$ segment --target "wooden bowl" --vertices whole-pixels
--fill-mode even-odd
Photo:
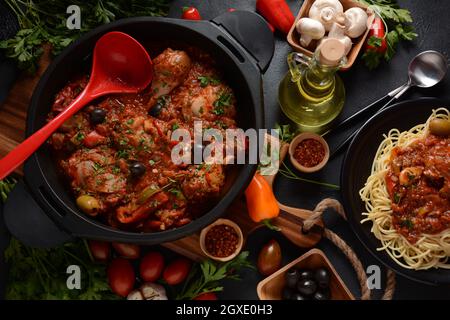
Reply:
[[[322,267],[330,271],[330,290],[331,300],[355,300],[354,296],[353,296],[337,273],[333,266],[322,251],[318,249],[312,249],[300,257],[288,264],[260,282],[257,287],[257,293],[260,300],[281,300],[282,295],[282,291],[285,285],[285,274],[289,268],[295,267],[305,269],[316,269]]]
[[[302,172],[309,173],[318,171],[324,167],[328,161],[330,153],[328,143],[319,135],[314,133],[308,132],[304,132],[294,137],[289,146],[289,153],[291,162],[295,168]],[[325,149],[325,154],[323,159],[320,163],[315,166],[311,167],[307,167],[300,164],[294,157],[294,153],[297,146],[300,142],[307,139],[313,139],[319,141]]]
[[[213,223],[206,227],[201,231],[199,240],[201,249],[204,254],[208,257],[214,260],[224,262],[231,260],[239,254],[242,249],[244,237],[241,229],[236,223],[228,219],[218,219]],[[235,230],[237,234],[239,239],[236,248],[235,252],[231,255],[226,257],[217,257],[212,255],[208,252],[206,248],[205,241],[206,235],[211,228],[218,225],[227,225],[231,227]]]
[[[371,10],[367,10],[368,6],[349,0],[340,0],[341,4],[343,5],[344,11],[350,8],[355,7],[359,7],[367,12],[368,16],[368,27],[366,31],[360,37],[352,39],[353,45],[351,50],[347,55],[347,63],[340,70],[347,70],[352,66],[365,42],[374,18],[375,14]],[[307,17],[310,9],[315,0],[305,0],[302,5],[294,23],[289,32],[287,36],[287,40],[290,45],[295,51],[300,52],[310,57],[313,55],[315,48],[315,43],[313,47],[305,48],[301,46],[299,41],[300,37],[295,27],[297,22],[300,18]]]

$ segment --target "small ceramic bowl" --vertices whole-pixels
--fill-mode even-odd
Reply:
[[[292,140],[289,146],[289,153],[291,162],[295,168],[302,172],[309,173],[318,171],[324,167],[328,161],[330,153],[328,144],[321,136],[314,133],[306,132],[298,135]],[[320,163],[315,166],[311,167],[307,167],[300,164],[294,157],[294,153],[296,148],[299,143],[307,139],[313,139],[320,142],[325,149],[325,153],[324,157]]]
[[[243,244],[243,234],[241,228],[234,222],[228,219],[219,219],[203,229],[200,234],[200,247],[203,253],[208,257],[214,260],[223,262],[231,260],[237,256],[240,252],[242,248]],[[236,232],[238,236],[238,243],[236,249],[234,253],[226,257],[218,257],[213,255],[207,251],[205,241],[206,235],[211,228],[218,225],[227,225],[233,228]]]

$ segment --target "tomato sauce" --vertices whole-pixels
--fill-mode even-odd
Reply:
[[[91,199],[79,207],[84,209],[94,202],[98,207],[95,211],[96,217],[115,228],[141,232],[159,231],[183,226],[210,208],[220,195],[224,185],[226,176],[225,166],[220,164],[173,164],[170,153],[176,144],[171,139],[172,132],[179,128],[188,130],[193,139],[193,122],[201,119],[203,127],[216,129],[224,133],[226,128],[236,128],[236,102],[233,91],[223,80],[213,61],[209,56],[195,48],[188,48],[184,51],[167,49],[153,59],[155,75],[151,86],[139,94],[125,94],[109,95],[95,101],[76,114],[55,132],[48,141],[55,152],[58,165],[77,199],[82,196]],[[88,76],[80,76],[69,82],[56,96],[48,119],[53,118],[74,100],[85,87],[88,81]],[[87,214],[94,211],[84,210]]]
[[[417,140],[405,147],[397,147],[392,151],[388,173],[385,178],[387,187],[391,200],[391,205],[393,212],[393,225],[398,232],[407,238],[409,242],[414,243],[424,234],[436,234],[450,228],[450,138],[431,135]]]

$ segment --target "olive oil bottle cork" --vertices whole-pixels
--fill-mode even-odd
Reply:
[[[338,66],[341,62],[345,54],[345,46],[342,42],[337,39],[329,38],[322,41],[319,48],[319,53],[318,57],[320,63],[329,66]]]

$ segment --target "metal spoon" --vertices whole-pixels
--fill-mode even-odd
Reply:
[[[360,115],[376,107],[382,102],[387,101],[376,113],[380,112],[389,106],[393,102],[398,99],[407,91],[412,87],[429,88],[441,82],[447,73],[448,65],[447,59],[439,52],[430,50],[422,52],[415,56],[411,61],[408,68],[408,81],[403,85],[393,90],[383,97],[366,107],[362,109],[343,121],[338,126],[322,135],[322,137],[332,132],[335,132]],[[351,141],[358,131],[357,129],[330,153],[330,159]]]

